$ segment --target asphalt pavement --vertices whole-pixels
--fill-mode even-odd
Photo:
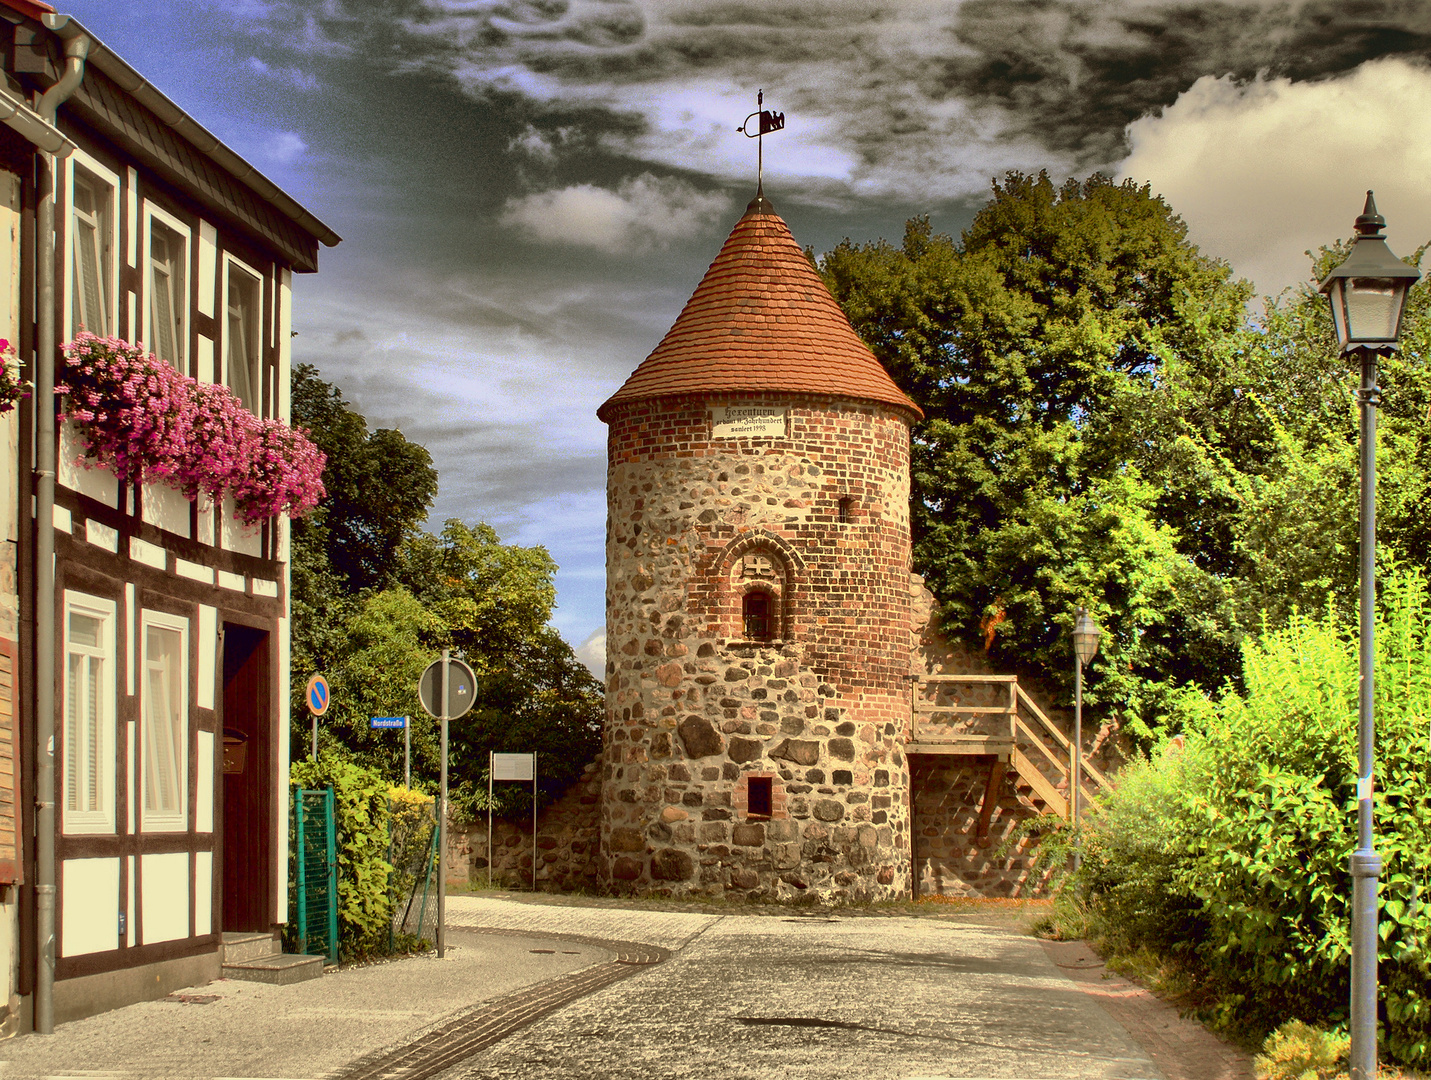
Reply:
[[[313,1080],[473,1080],[477,1078],[741,1080],[772,1077],[1022,1080],[1251,1080],[1250,1061],[1140,989],[1110,975],[1082,945],[1049,946],[1021,933],[1009,918],[963,914],[941,919],[814,914],[711,914],[481,896],[450,898],[448,957],[425,956],[329,972],[320,980],[284,987],[225,980],[62,1026],[51,1037],[25,1036],[0,1044],[0,1078],[74,1077]]]

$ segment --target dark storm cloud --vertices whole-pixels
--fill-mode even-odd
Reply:
[[[1369,58],[1431,52],[1431,14],[1420,0],[1157,2],[1142,0],[973,0],[939,6],[919,1],[734,3],[705,0],[556,0],[478,4],[465,0],[330,0],[255,6],[244,23],[257,36],[315,62],[359,55],[367,68],[450,80],[482,104],[494,172],[528,191],[593,180],[614,186],[640,162],[733,180],[749,168],[727,136],[755,86],[763,86],[792,122],[769,167],[802,180],[817,200],[916,197],[944,201],[978,194],[1003,169],[1041,167],[1069,173],[1114,165],[1127,151],[1125,125],[1172,103],[1201,76],[1323,78],[1352,70]]]
[[[1170,104],[1204,74],[1250,79],[1261,73],[1304,81],[1348,72],[1369,59],[1391,55],[1426,56],[1431,50],[1431,11],[1422,0],[1346,3],[1341,0],[1314,0],[1298,4],[1214,3],[1147,4],[971,0],[961,6],[955,36],[973,55],[951,58],[944,81],[951,92],[969,100],[995,103],[1017,119],[1014,128],[1042,138],[1051,149],[1073,151],[1081,161],[1096,163],[1113,160],[1125,152],[1124,127],[1139,117]]]

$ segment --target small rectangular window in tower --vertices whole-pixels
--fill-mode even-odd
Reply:
[[[752,641],[762,641],[771,639],[770,600],[769,594],[762,591],[753,591],[743,596],[742,607],[745,639]]]
[[[747,804],[749,817],[761,817],[768,818],[772,816],[772,789],[773,781],[771,777],[757,777],[753,776],[748,778],[748,797]]]
[[[851,515],[852,499],[849,497],[841,497],[838,503],[838,522],[845,525],[851,521]]]

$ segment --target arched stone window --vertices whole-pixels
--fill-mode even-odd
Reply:
[[[804,563],[799,553],[782,538],[762,530],[733,540],[714,560],[716,574],[711,595],[711,632],[730,641],[754,643],[782,643],[792,640],[798,634],[798,613],[795,609],[797,592],[803,579]]]
[[[732,592],[739,602],[739,621],[737,635],[746,641],[765,642],[782,639],[786,636],[785,605],[787,590],[787,573],[784,559],[772,549],[763,546],[752,548],[737,557],[732,564]]]

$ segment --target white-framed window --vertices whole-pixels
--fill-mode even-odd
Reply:
[[[115,833],[116,718],[116,602],[66,590],[64,612],[64,737],[62,758],[63,796],[62,829],[65,833]]]
[[[189,735],[188,708],[188,619],[164,613],[145,611],[142,618],[141,647],[141,786],[142,828],[146,831],[183,831],[187,826],[188,755]]]
[[[187,374],[188,314],[188,278],[190,231],[182,222],[154,206],[145,205],[145,264],[147,268],[146,286],[148,291],[144,339],[153,354]]]
[[[254,270],[233,256],[226,256],[224,275],[225,316],[224,321],[224,382],[243,402],[251,412],[261,416],[262,404],[261,360],[262,294],[262,277]]]
[[[102,336],[114,333],[116,325],[116,302],[118,278],[117,241],[119,176],[81,152],[77,150],[68,157],[69,226],[66,231],[67,265],[71,268],[66,290],[69,337],[83,329]]]

